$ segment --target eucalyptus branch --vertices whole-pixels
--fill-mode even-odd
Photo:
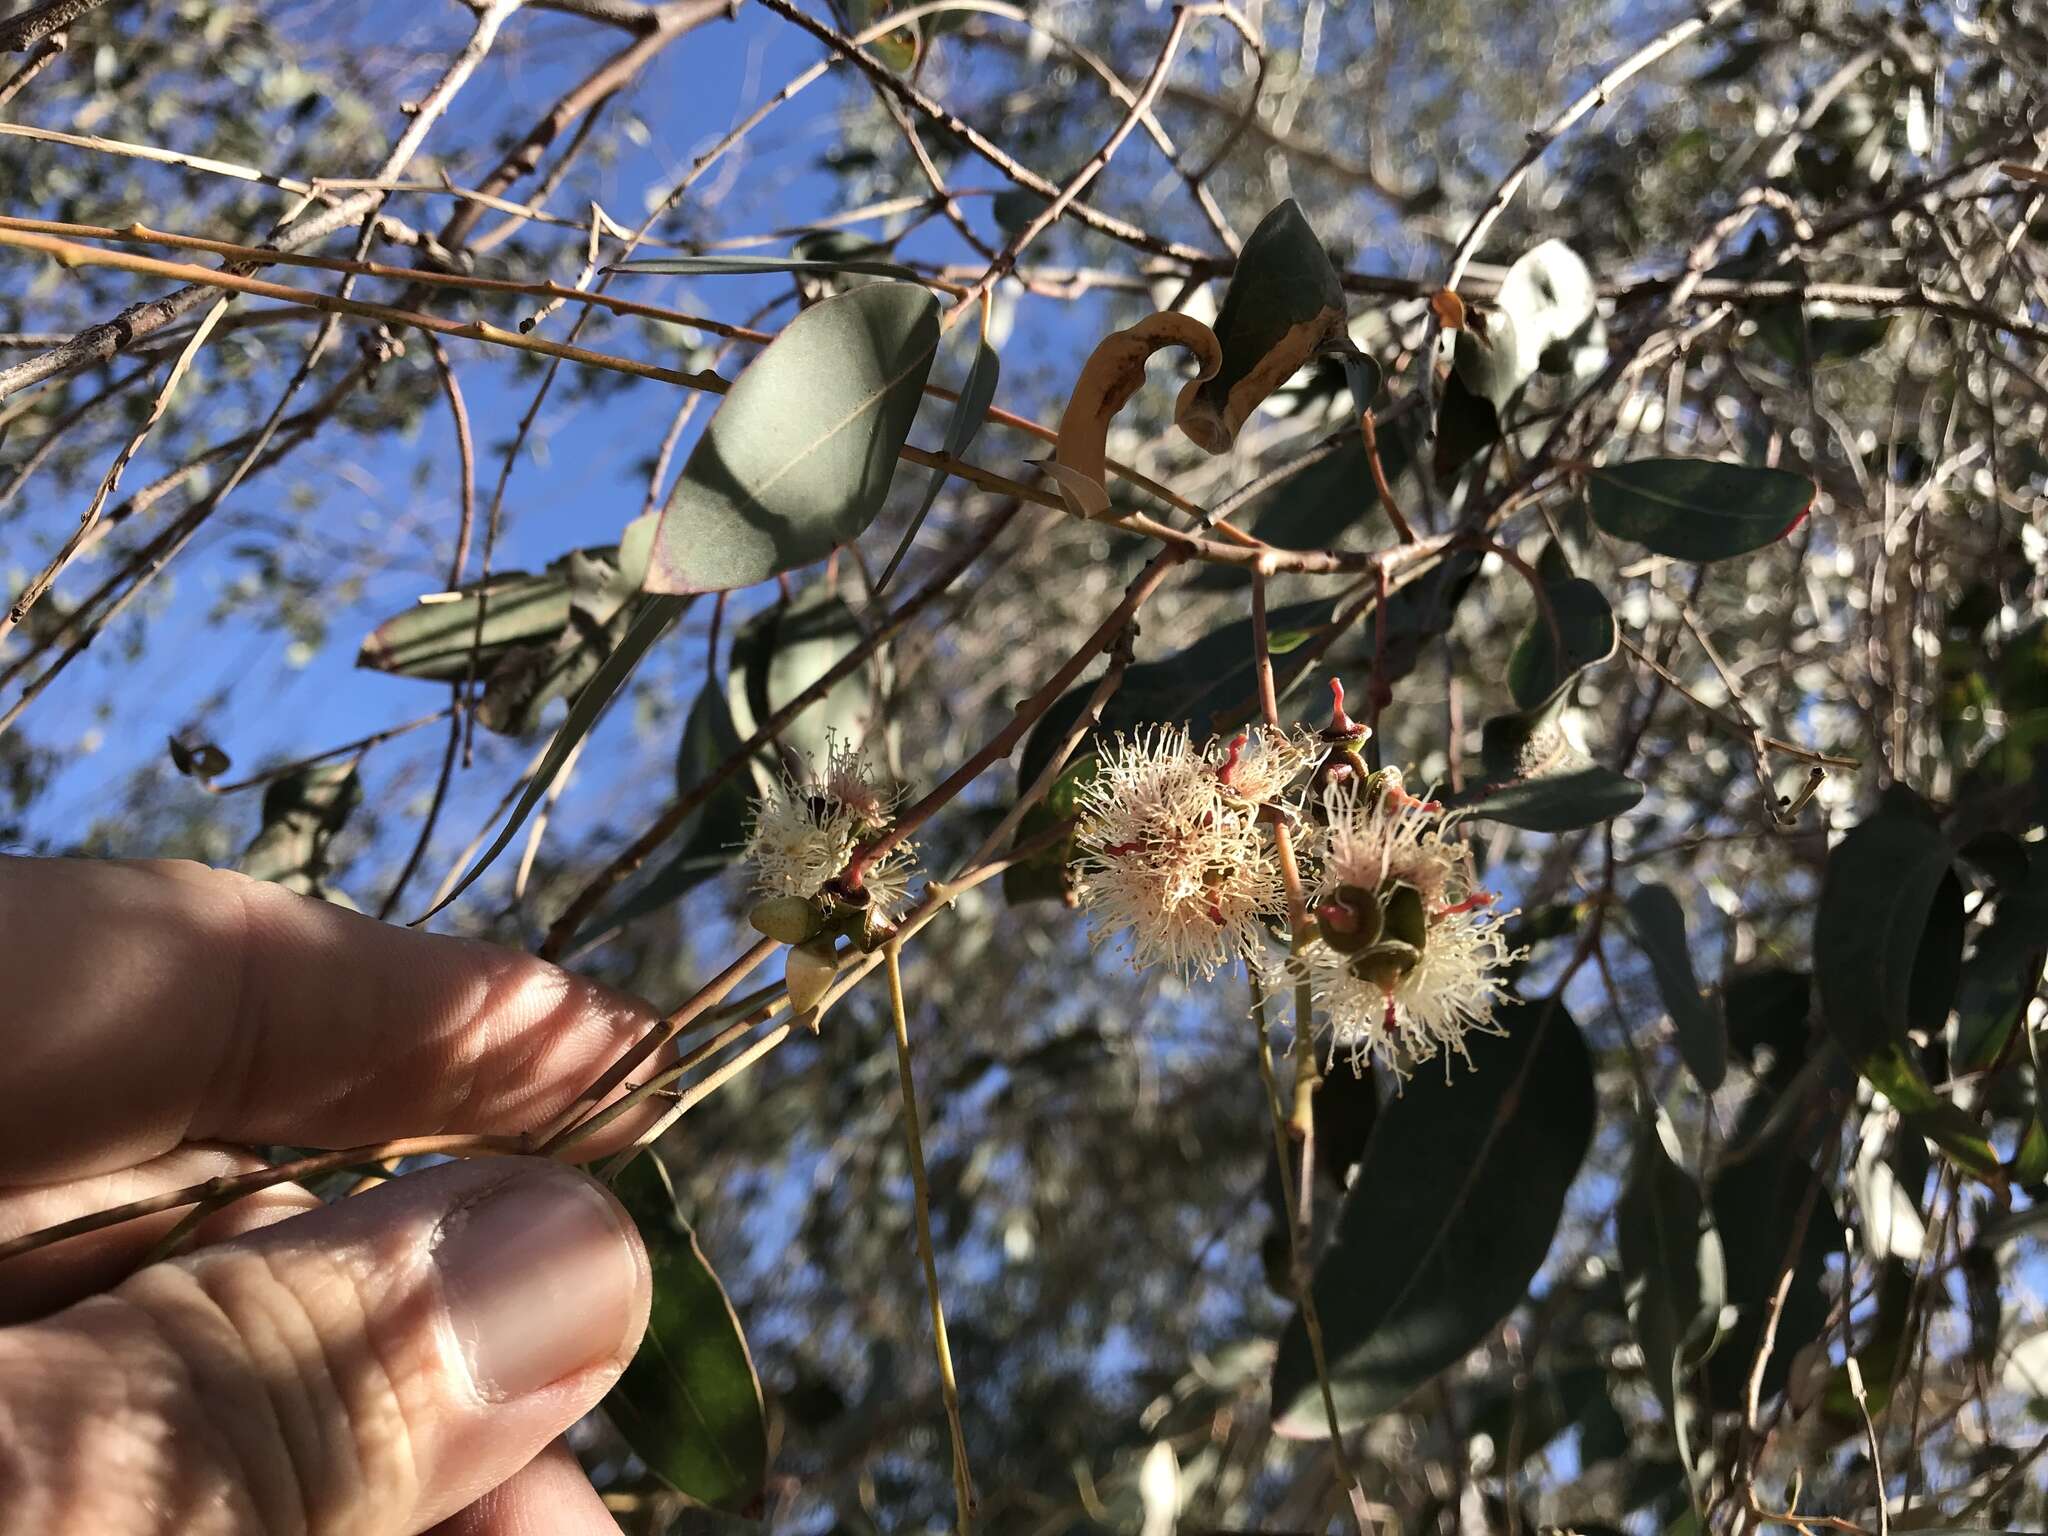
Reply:
[[[969,1462],[931,1232],[930,1197],[916,1098],[914,1074],[900,966],[901,939],[893,939],[884,946],[891,1015],[895,1039],[908,1164],[912,1182],[916,1233],[926,1286],[936,1355],[951,1444],[959,1536],[971,1534],[977,1504]]]

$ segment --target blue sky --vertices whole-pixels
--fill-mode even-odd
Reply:
[[[138,769],[161,762],[165,735],[182,729],[219,742],[236,760],[231,776],[367,734],[440,706],[440,687],[356,671],[355,644],[380,619],[442,585],[457,509],[455,461],[446,411],[434,409],[412,441],[328,435],[285,467],[244,484],[157,586],[146,652],[138,662],[114,636],[93,649],[23,717],[29,738],[64,761],[27,823],[30,845],[53,850],[74,841]],[[587,155],[550,207],[580,217],[593,197],[629,226],[700,152],[821,54],[814,40],[752,7],[736,22],[711,23],[670,48],[611,110],[606,132],[620,153],[608,166]],[[645,468],[683,396],[669,386],[633,381],[598,402],[551,396],[512,475],[495,569],[537,568],[569,548],[611,542],[646,497]],[[850,83],[836,70],[774,116],[701,184],[667,232],[725,239],[816,219],[845,207],[840,181],[820,164],[838,142],[836,110]],[[522,131],[543,106],[620,44],[622,35],[553,13],[517,16],[419,162],[473,181],[494,158],[494,130]],[[216,625],[207,616],[245,578],[249,520],[307,530],[303,538],[391,544],[400,556],[357,596],[333,592],[326,644],[309,649],[237,617]],[[468,28],[459,7],[307,5],[281,13],[280,25],[318,45],[424,61],[389,90],[390,100],[422,94]],[[454,340],[450,350],[476,423],[480,514],[536,381],[515,376],[508,353]],[[423,885],[436,877],[537,743],[483,739],[475,768],[461,776]],[[622,279],[631,295],[736,320],[789,289],[787,279]],[[415,808],[440,760],[438,728],[373,753],[364,771],[372,802]],[[0,569],[20,581],[76,516],[71,500],[32,484],[28,517],[10,527]],[[383,146],[365,143],[359,164],[305,164],[293,157],[290,131],[280,129],[270,170],[353,176],[372,170]],[[635,324],[592,327],[585,340],[600,348],[678,366]],[[904,248],[931,259],[961,259],[967,248],[935,221]],[[436,225],[451,206],[443,197],[403,197],[392,208],[415,225]],[[676,679],[675,717],[645,738],[656,758],[669,749],[696,677]],[[268,392],[294,362],[302,333],[280,333]],[[1027,378],[1035,351],[1026,331],[1007,360],[1011,379]],[[580,241],[564,232],[552,277],[573,277]],[[586,792],[619,756],[593,747],[582,771]],[[146,484],[163,466],[146,451],[128,471],[124,490]],[[390,818],[384,842],[403,847],[417,822]],[[198,789],[165,775],[150,793],[194,797]],[[631,711],[617,710],[605,737],[631,740]],[[202,400],[209,383],[203,357],[184,398]],[[66,578],[59,597],[90,589],[84,570]],[[1022,450],[1013,439],[983,444],[982,457]],[[679,670],[692,645],[669,643],[662,652]],[[562,339],[572,317],[562,314],[540,333]],[[234,803],[253,832],[257,796]],[[708,605],[700,605],[685,630],[701,632]],[[156,291],[138,279],[123,299]],[[711,413],[707,400],[691,425],[692,436]],[[362,296],[385,297],[388,286],[365,284]]]

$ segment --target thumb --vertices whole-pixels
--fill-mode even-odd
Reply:
[[[133,1276],[119,1287],[36,1323],[0,1331],[0,1523],[7,1531],[248,1536],[301,1532],[410,1536],[447,1517],[509,1477],[600,1399],[631,1357],[649,1312],[648,1261],[628,1217],[603,1188],[576,1170],[542,1159],[505,1159],[444,1165]]]

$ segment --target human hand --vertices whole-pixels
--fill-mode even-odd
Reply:
[[[411,1533],[434,1528],[477,1536],[617,1530],[558,1435],[599,1400],[630,1358],[647,1320],[650,1281],[645,1251],[621,1208],[587,1176],[545,1159],[491,1157],[434,1167],[324,1207],[303,1187],[276,1185],[217,1212],[197,1227],[195,1252],[137,1269],[186,1212],[176,1209],[52,1244],[0,1263],[0,1533],[155,1536],[159,1533]],[[516,952],[397,928],[242,877],[189,864],[0,859],[0,1242],[91,1212],[262,1166],[249,1145],[349,1146],[432,1132],[522,1133],[559,1113],[649,1024],[646,1008]],[[578,1149],[595,1157],[632,1139],[629,1117]]]

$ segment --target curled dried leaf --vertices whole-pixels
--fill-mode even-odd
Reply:
[[[1463,329],[1466,324],[1466,310],[1462,298],[1452,289],[1440,289],[1431,297],[1430,306],[1442,329],[1453,332]]]
[[[1110,507],[1106,484],[1106,439],[1109,422],[1144,383],[1145,363],[1155,351],[1178,345],[1194,354],[1200,370],[1189,391],[1214,375],[1221,365],[1221,348],[1209,327],[1183,314],[1162,311],[1104,338],[1095,348],[1077,380],[1061,418],[1055,455],[1049,467],[1069,508],[1084,519],[1105,517]]]

